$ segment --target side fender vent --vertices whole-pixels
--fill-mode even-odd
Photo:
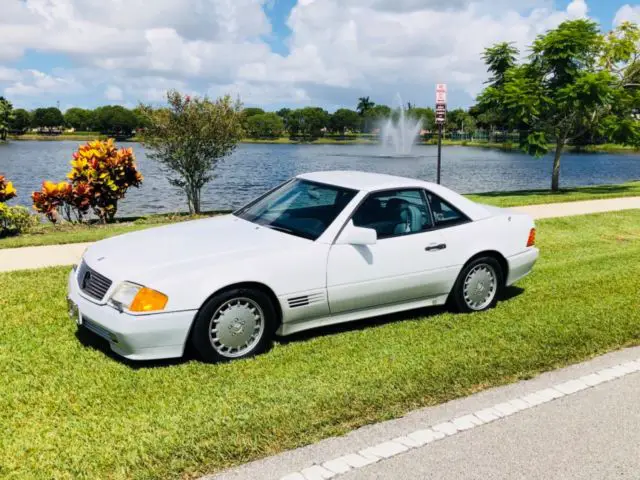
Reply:
[[[294,308],[299,307],[306,306],[317,303],[323,301],[324,297],[324,293],[315,293],[313,294],[297,296],[288,298],[288,304],[290,308]]]

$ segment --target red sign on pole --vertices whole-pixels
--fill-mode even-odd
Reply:
[[[447,91],[447,84],[444,84],[436,84],[436,112],[435,118],[437,124],[444,124],[446,119],[446,113]]]

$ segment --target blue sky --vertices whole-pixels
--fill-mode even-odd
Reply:
[[[28,108],[59,104],[63,108],[117,103],[132,106],[139,102],[161,103],[167,89],[174,88],[194,94],[216,96],[227,93],[240,97],[246,105],[260,105],[266,108],[293,107],[315,104],[331,110],[343,106],[354,107],[359,96],[370,96],[379,103],[393,103],[397,92],[406,100],[423,105],[432,104],[434,83],[448,82],[450,106],[470,106],[487,76],[480,57],[483,48],[498,41],[514,41],[523,51],[535,36],[569,18],[589,17],[600,22],[603,30],[611,29],[615,22],[640,19],[640,7],[629,0],[366,0],[154,0],[153,5],[147,0],[3,0],[3,16],[0,20],[0,94],[9,98],[15,105]]]

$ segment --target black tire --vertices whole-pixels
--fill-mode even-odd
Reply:
[[[483,256],[472,260],[464,266],[457,279],[452,290],[450,300],[453,307],[458,311],[463,313],[467,313],[487,310],[495,307],[504,287],[504,273],[499,261],[495,258],[490,256]],[[492,297],[490,301],[486,301],[472,306],[473,302],[465,296],[465,284],[470,274],[475,269],[485,272],[493,272],[495,289]]]
[[[277,317],[275,309],[269,296],[260,290],[251,288],[233,288],[219,293],[210,298],[201,308],[196,317],[191,334],[191,342],[195,350],[203,361],[211,363],[251,357],[269,350],[273,343],[273,339],[277,326]],[[225,346],[221,344],[215,347],[212,338],[213,317],[217,314],[222,307],[228,306],[238,299],[244,299],[258,306],[264,322],[264,327],[260,336],[252,346],[245,352],[241,352],[225,354],[220,352]],[[232,325],[227,327],[231,329]]]

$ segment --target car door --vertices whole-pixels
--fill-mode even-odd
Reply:
[[[433,228],[433,219],[423,190],[414,188],[384,191],[371,193],[354,213],[352,220],[355,226],[376,229],[378,240],[372,245],[333,244],[329,252],[327,270],[327,286],[330,310],[332,314],[439,296],[449,292],[452,261],[440,230]]]

